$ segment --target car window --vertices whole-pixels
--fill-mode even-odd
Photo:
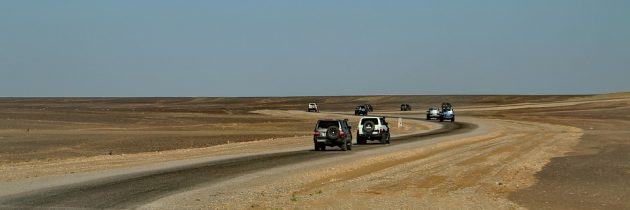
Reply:
[[[365,118],[361,120],[361,124],[364,124],[369,121],[373,122],[375,124],[379,124],[378,121],[379,123],[378,119],[374,118]]]
[[[337,126],[337,127],[339,126],[337,121],[320,121],[318,124],[318,129],[323,129],[328,128],[332,126]]]

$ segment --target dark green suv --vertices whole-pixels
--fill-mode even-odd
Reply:
[[[342,151],[351,150],[352,148],[352,139],[351,126],[348,126],[347,119],[341,120],[333,119],[328,120],[318,120],[313,134],[314,150],[317,151],[322,151],[326,150],[326,146],[336,146],[340,147]]]

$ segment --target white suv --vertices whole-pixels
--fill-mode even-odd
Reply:
[[[363,117],[360,121],[358,126],[357,137],[357,144],[365,144],[369,140],[377,140],[381,142],[379,143],[386,144],[390,144],[390,134],[388,124],[385,119],[385,117]]]
[[[434,107],[431,107],[427,110],[426,115],[426,120],[437,119],[439,119],[441,115],[438,109]]]
[[[309,102],[307,111],[309,112],[313,111],[314,112],[318,112],[317,104],[315,103],[310,103]]]

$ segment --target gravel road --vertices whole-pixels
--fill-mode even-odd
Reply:
[[[339,156],[348,156],[357,151],[378,149],[380,147],[357,145],[352,152],[340,152],[332,151],[328,152],[298,151],[276,153],[216,161],[123,175],[46,189],[37,190],[1,197],[0,201],[2,208],[13,208],[26,209],[42,207],[64,208],[134,208],[165,196],[192,190],[199,187],[204,187],[240,176],[276,167],[292,164],[297,164],[308,161]],[[399,144],[425,140],[430,138],[461,133],[474,129],[475,125],[468,123],[447,123],[441,128],[425,133],[393,138],[392,142]]]

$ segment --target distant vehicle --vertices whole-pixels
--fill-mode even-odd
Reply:
[[[390,132],[387,121],[386,122],[385,117],[363,117],[360,121],[358,126],[357,137],[357,144],[366,144],[368,140],[377,140],[381,142],[379,143],[386,144],[390,144]]]
[[[308,106],[308,112],[318,112],[317,104],[315,103],[309,103]]]
[[[449,103],[443,103],[439,118],[440,122],[443,122],[445,120],[449,120],[452,122],[456,121],[455,120],[455,114],[452,105]]]
[[[401,104],[400,109],[402,111],[411,111],[412,108],[411,107],[409,104]]]
[[[447,102],[443,102],[441,106],[441,110],[448,110],[452,109],[452,105],[451,104]]]
[[[347,120],[329,119],[331,120],[318,120],[314,130],[313,136],[314,148],[315,151],[322,151],[326,150],[326,146],[336,146],[340,147],[342,151],[351,150],[352,148],[352,135],[351,131],[352,127],[348,125]]]
[[[368,109],[363,105],[355,107],[355,110],[354,114],[357,115],[368,115]]]
[[[368,112],[373,112],[373,106],[370,104],[366,104],[362,105],[367,109]]]
[[[426,112],[426,120],[437,119],[441,118],[440,117],[440,111],[435,107],[430,107]]]

